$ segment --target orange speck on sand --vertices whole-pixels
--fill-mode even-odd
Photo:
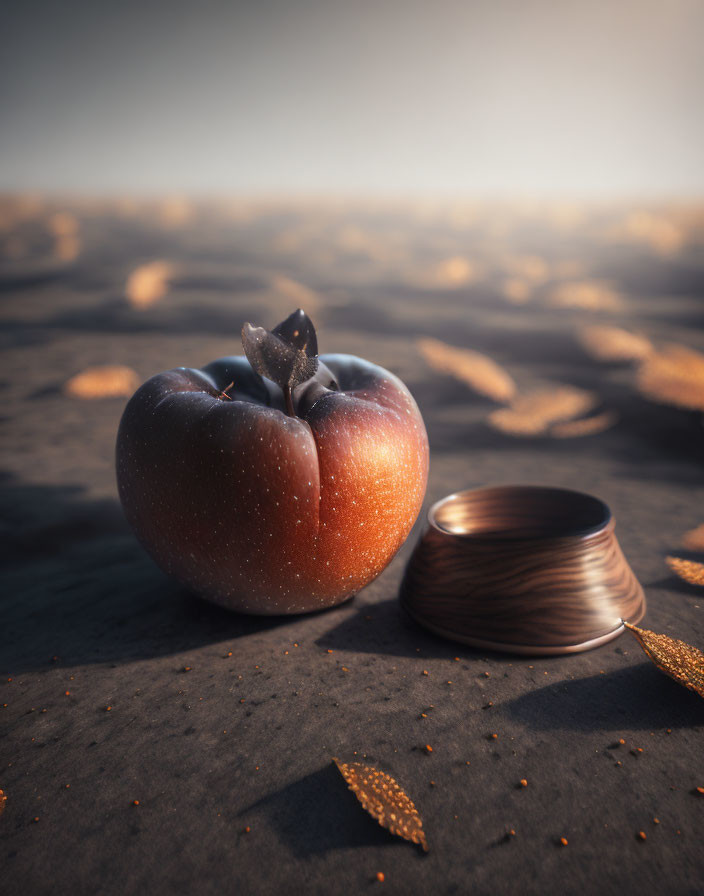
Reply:
[[[139,806],[140,802],[140,801],[136,799],[132,801],[134,806]]]
[[[376,880],[381,883],[385,881],[385,876],[383,872],[379,871],[376,875]]]
[[[642,841],[645,841],[647,838],[645,832],[641,831],[640,830],[637,834],[637,838]]]
[[[427,754],[434,752],[433,751],[433,747],[428,744],[426,744],[424,748]]]
[[[521,779],[520,782],[520,786],[523,787],[527,787],[528,785],[527,779]]]
[[[568,845],[568,841],[567,838],[563,837],[560,838],[560,843],[562,846],[566,846]]]

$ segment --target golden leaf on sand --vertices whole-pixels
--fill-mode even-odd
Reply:
[[[550,275],[550,268],[546,260],[540,256],[530,255],[519,255],[510,257],[506,261],[506,267],[515,275],[536,284],[544,282]]]
[[[704,551],[704,524],[700,524],[700,525],[684,534],[682,541],[682,546],[688,550],[697,551]]]
[[[61,261],[70,262],[75,260],[81,252],[82,245],[79,233],[79,223],[75,216],[65,212],[57,212],[50,217],[48,223],[49,229],[55,238],[54,249],[54,257]]]
[[[666,562],[670,569],[680,578],[689,584],[693,585],[704,586],[704,564],[671,556],[667,556]]]
[[[461,256],[454,256],[445,259],[438,265],[434,272],[434,277],[438,285],[442,286],[455,287],[465,285],[475,280],[478,275],[477,267],[468,259]]]
[[[612,411],[605,411],[605,412],[576,420],[567,421],[554,425],[551,430],[551,435],[558,438],[571,438],[597,434],[607,430],[613,426],[618,420],[618,414]]]
[[[489,422],[494,428],[511,435],[522,436],[544,435],[552,424],[570,420],[586,413],[593,408],[598,398],[592,393],[570,386],[562,386],[538,390],[532,393],[517,396],[509,407],[496,410],[489,415]]]
[[[583,280],[563,283],[556,287],[550,295],[550,303],[556,307],[573,308],[596,311],[619,311],[623,305],[623,300],[619,293],[607,283],[596,280]]]
[[[376,768],[358,762],[344,763],[334,757],[333,760],[349,787],[367,812],[392,833],[421,846],[424,851],[428,851],[422,820],[413,802],[392,777]]]
[[[418,340],[417,344],[425,360],[434,370],[454,377],[467,385],[476,392],[499,402],[509,401],[516,392],[515,382],[507,372],[489,357],[471,350],[454,347],[435,339],[428,338]]]
[[[139,378],[136,372],[129,367],[114,365],[107,365],[88,368],[71,378],[64,386],[65,393],[72,397],[89,400],[112,397],[130,397],[139,385]]]
[[[159,218],[163,226],[168,229],[178,229],[186,225],[192,216],[193,210],[191,205],[188,200],[183,197],[175,196],[167,198],[161,202],[158,211]]]
[[[162,298],[167,292],[170,280],[175,274],[173,266],[167,262],[160,260],[156,260],[137,267],[129,276],[125,288],[126,296],[131,305],[137,308],[147,308]]]
[[[704,653],[683,641],[643,629],[624,621],[624,625],[636,638],[646,654],[658,668],[689,689],[704,697]]]
[[[522,305],[527,303],[531,299],[533,290],[532,286],[527,280],[516,277],[505,279],[502,286],[503,294],[507,301],[515,305]]]
[[[78,232],[79,227],[79,223],[75,216],[65,212],[57,212],[50,217],[48,223],[49,229],[55,237],[72,236]]]
[[[681,345],[671,344],[664,347],[661,351],[651,354],[640,367],[637,380],[640,391],[648,397],[659,402],[695,410],[704,410],[704,355]]]
[[[578,334],[581,344],[592,357],[600,361],[639,361],[648,357],[653,351],[653,345],[646,337],[620,328],[607,326],[589,326],[581,329]]]
[[[643,243],[664,256],[670,256],[678,253],[686,242],[686,231],[674,220],[666,215],[644,210],[630,212],[623,222],[613,229],[613,236],[619,238],[638,243]]]

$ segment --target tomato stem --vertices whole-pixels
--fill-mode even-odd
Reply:
[[[295,410],[293,405],[292,396],[292,391],[290,386],[286,385],[283,389],[286,405],[288,415],[294,417],[296,416]]]

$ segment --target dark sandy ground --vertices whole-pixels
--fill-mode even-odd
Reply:
[[[668,572],[666,554],[697,557],[680,549],[682,534],[704,521],[704,433],[700,413],[654,402],[637,391],[634,365],[598,362],[577,342],[579,328],[597,322],[639,331],[653,340],[704,350],[704,266],[701,209],[672,208],[296,203],[52,203],[29,197],[0,203],[3,467],[0,742],[0,784],[8,799],[0,824],[0,891],[8,894],[354,893],[377,887],[392,893],[700,893],[704,891],[704,751],[704,702],[652,668],[629,635],[586,654],[544,660],[491,655],[441,641],[402,618],[396,592],[419,526],[388,569],[348,605],[307,618],[240,618],[209,606],[164,578],[140,548],[123,520],[114,485],[113,446],[124,397],[83,400],[64,394],[66,380],[93,364],[125,364],[143,379],[160,370],[236,353],[243,320],[271,326],[301,304],[317,322],[321,350],[358,353],[400,374],[418,400],[431,440],[431,470],[426,504],[463,487],[516,482],[576,487],[597,494],[612,506],[621,545],[648,596],[647,627],[704,646],[704,594]],[[415,340],[429,336],[486,353],[507,369],[523,389],[567,383],[595,392],[598,406],[619,415],[611,429],[581,438],[517,437],[493,429],[486,418],[497,405],[425,364]],[[397,777],[422,812],[430,846],[428,856],[381,829],[362,811],[329,760],[365,758]],[[147,307],[135,307],[124,294],[129,272],[159,258],[171,264],[168,291]],[[588,283],[566,301],[561,286]]]

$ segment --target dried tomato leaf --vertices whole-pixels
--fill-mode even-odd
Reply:
[[[261,375],[273,381],[283,389],[288,388],[292,389],[314,376],[318,368],[317,341],[313,324],[300,308],[272,331],[246,323],[242,330],[242,341],[245,354],[252,368]]]
[[[455,347],[431,338],[425,338],[417,341],[420,351],[429,366],[440,373],[447,374],[464,383],[477,393],[501,403],[511,400],[516,392],[516,384],[507,371],[489,357],[472,350]]]
[[[334,762],[350,788],[367,812],[392,833],[421,846],[424,851],[429,851],[420,816],[414,804],[405,792],[391,776],[373,767],[358,762],[344,763],[333,757]]]
[[[119,365],[106,365],[87,368],[67,381],[64,386],[64,392],[73,398],[88,400],[102,399],[113,397],[130,397],[139,385],[139,378],[137,373],[130,368]]]
[[[704,564],[671,556],[667,556],[666,559],[667,564],[676,575],[688,583],[693,585],[704,586]]]
[[[624,625],[636,638],[646,654],[660,670],[667,674],[689,689],[704,697],[704,653],[683,641],[675,639],[643,629],[624,621]]]
[[[638,387],[644,396],[659,402],[693,410],[704,410],[704,355],[685,346],[671,344],[648,356],[639,369],[637,380]]]
[[[694,551],[704,551],[704,524],[700,524],[700,525],[689,531],[683,536],[681,544],[686,549]]]
[[[317,336],[313,322],[300,307],[284,321],[277,325],[272,331],[274,335],[295,348],[306,353],[310,357],[316,357],[318,353]]]

